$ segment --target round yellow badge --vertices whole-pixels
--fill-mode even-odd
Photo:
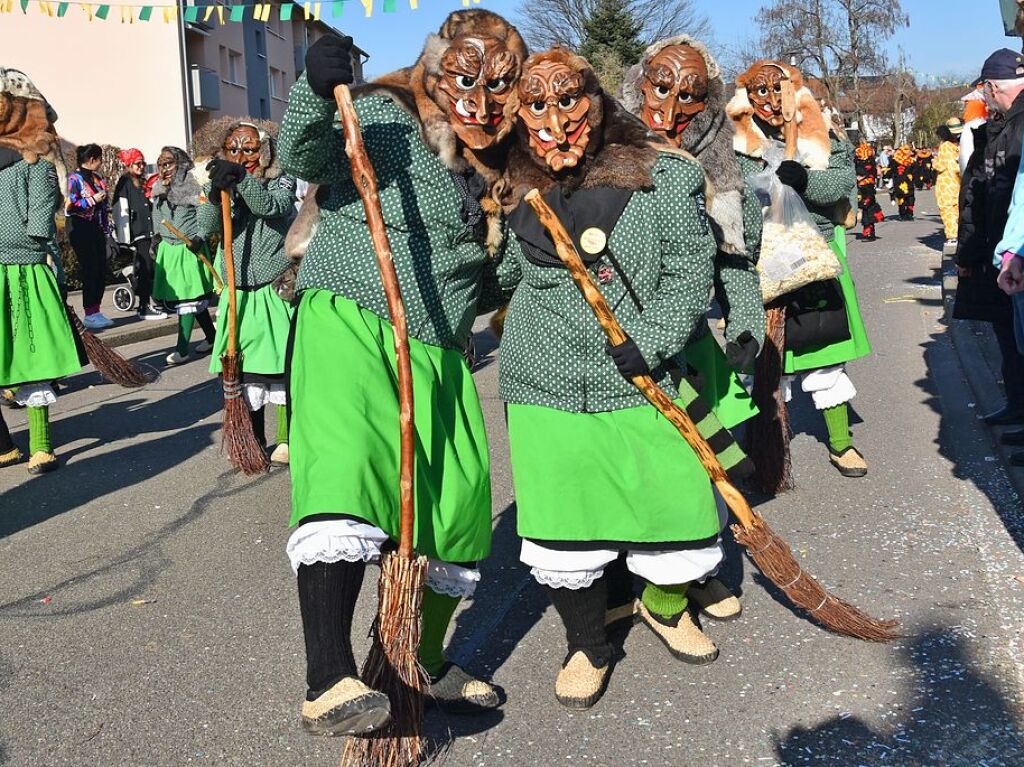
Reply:
[[[605,250],[607,243],[607,237],[604,231],[596,227],[590,227],[583,231],[580,237],[580,245],[585,252],[591,255],[597,255]]]

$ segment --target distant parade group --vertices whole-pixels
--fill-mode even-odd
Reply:
[[[727,86],[711,46],[684,34],[659,41],[627,72],[619,94],[606,93],[589,61],[562,47],[531,53],[515,27],[491,12],[474,9],[452,12],[409,67],[354,86],[351,37],[325,36],[310,47],[281,125],[243,116],[204,124],[187,149],[164,146],[147,183],[141,151],[121,151],[122,179],[108,192],[96,145],[79,147],[75,172],[64,165],[55,110],[23,72],[0,68],[0,388],[28,413],[28,471],[43,475],[60,466],[49,423],[61,381],[92,361],[101,372],[133,367],[102,344],[100,295],[83,295],[83,321],[68,304],[56,213],[77,251],[103,243],[107,217],[121,211],[147,287],[140,291],[140,316],[176,314],[179,334],[168,367],[210,352],[209,372],[223,380],[226,454],[247,475],[273,464],[289,467],[292,504],[286,553],[296,577],[307,666],[301,725],[315,735],[367,735],[410,713],[358,666],[350,636],[367,565],[390,555],[408,532],[415,553],[426,558],[416,660],[426,675],[426,702],[469,715],[491,711],[503,703],[502,691],[445,658],[444,638],[460,601],[473,596],[493,540],[488,436],[469,354],[475,318],[497,311],[490,325],[500,340],[499,393],[504,403],[522,559],[565,625],[565,656],[554,675],[554,696],[569,709],[589,709],[604,695],[616,657],[611,637],[616,624],[633,619],[678,662],[714,663],[720,651],[704,625],[739,617],[742,603],[718,577],[734,481],[776,494],[791,486],[786,406],[803,391],[828,430],[821,456],[843,478],[865,477],[869,463],[854,444],[849,411],[857,390],[847,364],[872,354],[845,248],[848,229],[876,241],[888,194],[899,220],[914,219],[916,190],[936,188],[947,245],[957,243],[960,119],[945,123],[936,148],[855,143],[793,65],[759,60]],[[26,458],[0,421],[0,466],[18,466]],[[660,397],[682,415],[676,424],[650,403]],[[350,85],[355,111],[347,114],[338,95]],[[277,430],[267,445],[267,409]]]

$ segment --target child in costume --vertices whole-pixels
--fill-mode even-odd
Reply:
[[[854,154],[858,205],[860,210],[862,230],[861,237],[862,241],[874,241],[878,238],[875,233],[875,225],[884,220],[884,214],[877,200],[876,190],[877,184],[877,163],[873,146],[865,141],[856,147]]]
[[[638,615],[675,658],[697,664],[713,662],[719,651],[686,612],[689,583],[706,578],[721,562],[719,509],[709,479],[692,449],[629,381],[630,376],[649,373],[675,398],[670,369],[685,370],[684,347],[705,318],[713,280],[716,243],[704,206],[704,175],[698,163],[652,139],[644,125],[603,92],[587,61],[557,47],[527,60],[518,89],[520,126],[508,164],[505,206],[518,244],[510,244],[498,270],[504,288],[516,288],[508,308],[500,356],[500,394],[506,402],[519,534],[524,538],[521,559],[544,588],[565,625],[568,651],[555,683],[555,696],[566,707],[586,709],[602,697],[613,660],[605,623],[608,583],[605,568],[625,552],[628,569],[646,580]],[[555,253],[551,239],[522,195],[537,187],[567,229],[630,338],[625,344],[609,348],[598,322]]]
[[[29,431],[29,473],[42,474],[59,468],[50,439],[49,407],[57,401],[51,382],[80,370],[79,356],[55,270],[61,275],[54,217],[62,202],[60,174],[65,173],[54,124],[58,116],[26,75],[18,70],[0,67],[0,388],[12,389],[16,401],[27,408]],[[5,426],[0,431],[0,467],[16,464],[21,457]]]
[[[488,251],[501,231],[487,190],[498,180],[514,118],[512,95],[527,48],[515,28],[491,12],[472,10],[452,13],[412,67],[388,75],[353,93],[366,147],[380,184],[380,201],[407,314],[415,402],[416,458],[416,550],[431,559],[423,596],[420,661],[431,677],[430,698],[445,709],[475,712],[495,708],[501,700],[493,687],[443,659],[444,634],[461,599],[472,595],[480,575],[476,563],[490,553],[491,503],[487,440],[475,384],[462,356],[478,307],[484,275],[494,267]],[[305,73],[292,88],[279,143],[283,168],[320,188],[302,207],[302,221],[315,201],[320,210],[295,282],[297,301],[290,358],[292,522],[296,527],[286,551],[297,576],[307,660],[307,695],[301,711],[304,726],[313,733],[361,733],[383,726],[390,716],[388,697],[360,682],[351,644],[351,624],[366,565],[397,538],[399,527],[399,408],[392,331],[377,261],[335,116],[334,86],[352,81],[351,38],[324,37],[308,50]]]
[[[915,154],[909,146],[903,145],[896,150],[892,159],[892,174],[893,180],[891,192],[892,200],[897,206],[900,221],[909,221],[914,219],[916,163]]]
[[[289,458],[284,376],[286,351],[293,310],[278,294],[272,284],[290,265],[283,244],[295,211],[295,178],[283,173],[278,162],[276,140],[277,126],[271,123],[225,118],[203,127],[196,139],[196,152],[216,157],[207,165],[211,186],[199,211],[199,229],[206,236],[223,234],[221,190],[229,191],[231,198],[237,315],[238,348],[243,360],[242,381],[244,394],[258,441],[265,445],[265,406],[272,404],[277,407],[277,439],[270,461],[287,465]],[[211,373],[221,374],[221,357],[228,343],[228,311],[218,312],[216,337],[210,367]],[[221,275],[227,280],[223,259],[217,259]]]
[[[153,298],[174,309],[178,317],[178,336],[176,349],[165,358],[168,365],[181,364],[190,358],[190,335],[197,321],[206,338],[196,346],[196,353],[203,354],[212,350],[215,337],[214,325],[208,310],[209,303],[214,294],[214,283],[207,268],[189,247],[197,249],[205,248],[198,221],[198,212],[203,191],[191,172],[194,166],[192,159],[180,147],[163,147],[157,161],[159,177],[152,190],[153,216],[155,248]],[[176,234],[162,224],[166,220],[189,239],[188,243],[181,241]]]
[[[736,127],[736,147],[746,176],[762,172],[765,168],[764,151],[773,143],[783,143],[782,79],[792,79],[797,98],[798,161],[783,160],[775,174],[801,196],[824,239],[829,243],[844,269],[837,280],[812,283],[787,296],[790,302],[798,301],[804,307],[820,306],[844,320],[849,334],[845,340],[806,340],[802,348],[793,348],[787,340],[783,361],[784,385],[788,401],[795,375],[802,376],[802,390],[811,394],[816,408],[823,413],[828,429],[830,461],[844,477],[861,477],[867,473],[867,463],[853,445],[849,425],[848,403],[857,393],[844,368],[848,362],[866,356],[871,351],[861,317],[855,287],[848,267],[842,223],[847,217],[850,196],[856,183],[852,145],[832,135],[813,96],[804,85],[798,69],[776,61],[759,61],[738,77],[736,93],[727,110]]]
[[[937,178],[935,183],[936,199],[943,224],[946,239],[945,246],[949,248],[955,248],[958,238],[960,181],[961,177],[959,161],[960,149],[960,138],[963,131],[963,124],[959,118],[951,118],[937,131],[941,142],[933,163]]]

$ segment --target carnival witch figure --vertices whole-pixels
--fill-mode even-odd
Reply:
[[[277,158],[276,124],[249,119],[224,118],[207,125],[196,135],[196,154],[216,157],[207,166],[211,186],[199,211],[199,229],[205,236],[222,235],[221,190],[230,192],[233,228],[234,284],[236,290],[238,350],[242,360],[241,385],[258,443],[265,447],[265,407],[276,405],[277,440],[270,461],[287,465],[289,457],[284,373],[287,343],[293,310],[273,288],[273,282],[290,266],[283,244],[295,211],[295,178],[282,172]],[[228,312],[218,312],[216,337],[209,372],[221,374],[221,357],[227,349]],[[223,259],[217,259],[224,280],[228,277]]]
[[[206,338],[196,346],[196,353],[205,354],[213,348],[215,330],[208,308],[214,293],[214,282],[209,270],[190,248],[204,251],[207,245],[201,235],[197,216],[203,191],[192,173],[195,164],[185,151],[176,147],[163,147],[157,159],[159,178],[152,190],[155,253],[153,299],[166,305],[175,311],[178,317],[178,335],[176,349],[165,358],[168,365],[182,364],[190,358],[190,337],[195,324],[199,324]],[[163,224],[169,221],[173,229]]]
[[[82,366],[55,272],[60,270],[54,217],[62,202],[60,177],[66,174],[55,129],[56,113],[24,72],[0,67],[0,388],[12,389],[16,401],[27,408],[29,431],[29,473],[40,474],[56,470],[59,465],[51,443],[49,409],[57,400],[51,382],[77,372]],[[21,458],[4,425],[0,450],[0,467],[17,463]]]
[[[520,119],[517,143],[508,162],[506,207],[515,237],[498,269],[504,288],[516,288],[508,309],[500,357],[501,397],[506,401],[519,534],[524,538],[521,557],[548,595],[565,625],[568,650],[555,682],[556,699],[569,708],[591,707],[605,691],[613,658],[605,625],[609,565],[625,552],[628,568],[647,581],[638,611],[643,622],[675,658],[697,665],[714,661],[719,651],[686,611],[689,585],[713,572],[721,560],[719,513],[712,487],[694,452],[628,381],[639,373],[651,373],[675,396],[670,368],[685,369],[684,347],[706,315],[717,245],[704,208],[704,175],[698,163],[653,141],[645,126],[602,91],[588,62],[558,47],[527,60],[519,87]],[[549,235],[522,197],[536,187],[574,239],[630,336],[624,344],[608,348],[601,328],[558,257]]]
[[[849,424],[848,404],[857,392],[845,368],[848,362],[868,355],[871,350],[860,314],[856,291],[846,259],[843,228],[849,209],[849,199],[856,182],[853,164],[853,146],[832,134],[813,97],[804,85],[798,69],[779,62],[759,61],[737,78],[737,90],[727,109],[736,126],[736,146],[746,176],[765,171],[765,150],[774,142],[783,143],[782,79],[790,79],[795,87],[798,160],[784,160],[775,172],[780,180],[800,194],[820,232],[840,261],[843,273],[835,280],[812,283],[784,297],[786,308],[785,342],[782,348],[783,398],[789,400],[795,376],[802,377],[802,389],[811,395],[817,410],[821,411],[827,426],[830,463],[845,477],[858,477],[866,475],[867,463],[853,445]],[[799,343],[790,329],[798,316],[802,326],[814,331],[801,333]]]
[[[489,463],[482,413],[472,377],[461,355],[477,310],[485,274],[493,268],[487,246],[496,246],[498,208],[487,200],[488,188],[498,180],[514,118],[513,91],[527,50],[516,29],[491,12],[455,11],[428,40],[418,62],[355,91],[355,106],[368,155],[380,181],[379,197],[407,314],[415,406],[416,551],[430,558],[423,598],[420,661],[430,676],[429,698],[445,709],[479,713],[500,705],[497,690],[443,658],[443,638],[459,600],[472,594],[480,575],[476,563],[489,554],[491,530]],[[384,727],[392,710],[387,696],[366,686],[359,677],[351,645],[352,620],[366,565],[397,539],[399,524],[399,444],[396,366],[387,304],[363,206],[353,182],[342,134],[335,124],[334,86],[351,82],[351,39],[326,37],[308,50],[305,73],[292,89],[281,133],[281,159],[284,169],[319,186],[319,220],[302,259],[295,284],[297,299],[290,364],[290,441],[294,532],[286,548],[296,574],[306,644],[307,692],[301,718],[307,730],[320,734],[364,733]]]
[[[648,128],[671,144],[692,154],[702,166],[714,193],[707,213],[718,245],[714,265],[715,293],[725,321],[726,348],[723,354],[705,322],[699,324],[684,353],[688,369],[697,371],[694,379],[702,396],[725,427],[731,429],[753,417],[757,411],[735,371],[750,372],[764,339],[765,321],[757,264],[762,224],[761,206],[755,195],[745,187],[733,145],[734,130],[725,113],[727,97],[719,66],[705,44],[683,34],[663,40],[649,47],[638,64],[627,73],[622,88],[622,104],[644,121]],[[704,583],[693,583],[688,593],[713,619],[724,620],[739,616],[740,602],[714,577]],[[612,593],[625,594],[615,583],[624,568],[621,559],[607,572],[614,576],[609,585]],[[621,614],[613,603],[610,615]]]
[[[867,142],[863,142],[855,148],[855,169],[857,184],[857,195],[860,212],[862,230],[860,240],[865,241],[877,241],[875,230],[876,225],[884,220],[884,214],[877,200],[876,190],[877,184],[877,164],[874,147]]]
[[[943,224],[946,240],[944,245],[945,249],[955,252],[958,239],[959,217],[959,200],[961,177],[959,162],[960,152],[959,140],[964,128],[962,121],[955,117],[949,119],[937,132],[941,142],[933,162],[936,178],[935,186],[937,203]]]
[[[917,170],[916,165],[916,158],[912,149],[907,145],[903,145],[894,152],[891,163],[892,169],[892,180],[891,199],[897,205],[899,220],[904,221],[910,221],[914,219],[915,198],[915,187]]]

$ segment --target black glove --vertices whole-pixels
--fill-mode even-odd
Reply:
[[[635,342],[627,336],[626,341],[617,346],[611,346],[610,342],[606,341],[605,350],[612,358],[620,374],[628,380],[640,375],[649,375],[651,371]]]
[[[195,254],[205,254],[209,252],[206,239],[199,236],[197,236],[188,242],[186,246],[188,250]]]
[[[210,175],[211,191],[230,190],[244,179],[247,173],[243,166],[223,159],[214,159],[207,164],[206,169]],[[216,201],[219,202],[219,195],[215,195]]]
[[[305,65],[307,80],[313,92],[322,98],[333,101],[333,89],[342,83],[347,85],[353,83],[352,58],[353,39],[348,36],[343,37],[325,36],[316,41],[306,52]]]
[[[753,337],[750,331],[743,331],[735,341],[727,342],[725,352],[728,364],[735,370],[742,372],[752,372],[759,349],[759,344]]]
[[[798,162],[791,160],[784,160],[775,173],[782,183],[794,189],[797,193],[802,195],[806,190],[808,183],[808,173],[806,168]]]

